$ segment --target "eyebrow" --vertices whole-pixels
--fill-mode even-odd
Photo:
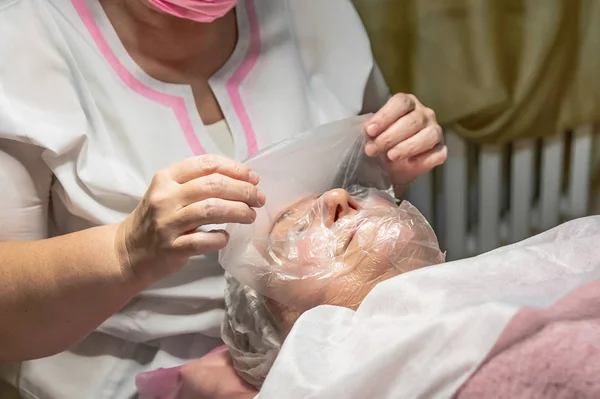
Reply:
[[[293,210],[287,210],[278,217],[273,224],[272,228],[273,228],[278,224],[283,221],[289,218],[290,218],[293,213]]]

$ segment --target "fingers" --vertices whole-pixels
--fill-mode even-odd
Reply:
[[[258,175],[247,166],[243,164],[215,154],[209,154],[196,157],[189,158],[167,168],[164,172],[172,179],[181,184],[200,177],[217,173],[238,180],[244,181],[256,185],[259,180]]]
[[[220,198],[225,200],[242,202],[251,207],[260,207],[264,205],[266,201],[266,197],[255,185],[245,181],[237,180],[228,176],[217,173],[193,179],[185,183],[181,186],[182,204],[185,205],[205,200],[209,198]]]
[[[227,244],[228,236],[224,231],[205,232],[197,231],[198,227],[204,225],[234,223],[249,224],[257,218],[253,207],[261,207],[266,201],[264,194],[260,192],[256,186],[259,180],[258,175],[247,166],[220,156],[211,154],[187,159],[160,171],[154,177],[144,197],[137,206],[131,219],[137,224],[130,229],[132,237],[129,241],[142,243],[134,251],[139,254],[129,258],[140,258],[138,267],[157,269],[157,276],[165,275],[181,268],[186,263],[189,256],[221,250]]]
[[[227,245],[229,238],[228,233],[224,230],[213,230],[215,231],[205,232],[200,231],[180,236],[173,241],[172,248],[177,251],[192,256],[221,250]]]
[[[442,128],[436,124],[427,127],[411,137],[401,141],[387,152],[387,156],[390,161],[395,161],[400,159],[414,157],[425,153],[444,141]]]
[[[248,224],[252,223],[256,218],[256,211],[243,202],[237,202],[229,201],[217,198],[210,198],[200,202],[193,203],[181,209],[175,214],[173,224],[174,228],[180,233],[188,232],[195,229],[202,225],[219,224],[233,223]]]
[[[447,160],[448,152],[447,146],[442,141],[432,148],[415,156],[392,161],[387,160],[387,164],[392,170],[392,178],[395,185],[404,185],[409,184],[421,176],[429,172],[436,167],[441,165]]]
[[[409,114],[399,119],[375,138],[366,144],[365,151],[368,156],[374,156],[384,153],[401,142],[413,136],[427,126],[429,122],[429,120],[424,112],[413,111]]]
[[[443,164],[447,159],[448,152],[447,146],[443,143],[438,143],[435,147],[426,152],[409,159],[409,162],[413,164],[418,166],[418,168],[425,172]]]
[[[367,124],[366,131],[369,137],[375,137],[387,129],[399,119],[413,111],[416,107],[418,100],[413,95],[400,93],[393,96],[373,117]]]

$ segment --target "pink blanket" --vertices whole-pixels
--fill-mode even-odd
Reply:
[[[600,398],[600,325],[600,281],[596,281],[574,291],[547,309],[524,309],[516,314],[506,328],[485,361],[454,397],[456,399],[494,398],[499,399],[559,399]]]

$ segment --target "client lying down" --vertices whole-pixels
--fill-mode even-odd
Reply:
[[[351,194],[338,188],[297,202],[275,218],[275,222],[252,245],[256,252],[249,250],[238,260],[250,268],[249,273],[260,276],[253,282],[256,291],[228,275],[226,300],[227,312],[222,334],[227,347],[180,368],[147,373],[149,378],[141,383],[153,393],[147,396],[140,388],[140,398],[166,399],[217,398],[252,399],[261,387],[291,328],[303,312],[318,305],[333,305],[356,309],[378,283],[406,272],[443,262],[444,258],[431,227],[417,209],[405,202],[397,208],[384,192],[367,190]],[[600,394],[600,387],[595,378],[600,367],[600,350],[595,343],[600,337],[600,280],[595,281],[598,252],[591,247],[600,237],[600,217],[569,223],[512,247],[446,266],[427,268],[432,283],[425,292],[415,294],[452,302],[490,303],[491,307],[474,310],[470,327],[476,340],[466,346],[437,334],[440,345],[450,345],[447,359],[438,351],[424,363],[436,364],[439,376],[431,375],[420,383],[425,391],[435,386],[449,394],[440,396],[457,399],[489,397],[513,399],[560,397],[597,398]],[[370,397],[411,397],[401,383],[397,383],[399,391],[389,381],[396,380],[409,369],[420,370],[419,352],[394,358],[394,331],[404,332],[409,325],[401,322],[387,326],[387,337],[382,340],[390,350],[386,360],[364,369],[366,380],[346,381],[366,389],[378,391],[365,381],[373,381],[372,373],[379,375],[381,393]],[[499,337],[492,326],[498,318],[490,317],[491,327],[481,329],[486,315],[497,311],[494,298],[513,295],[513,304],[546,303],[551,306],[537,309],[517,306],[518,312],[507,314],[505,328]],[[481,358],[484,362],[470,372],[458,358],[450,356],[452,349],[470,356],[487,333],[495,344]],[[259,395],[268,398],[282,397],[281,384],[292,383],[295,394],[286,397],[307,397],[301,389],[311,389],[287,378]],[[325,363],[320,366],[332,372],[327,381],[336,381],[341,368],[327,365],[327,358],[313,353],[320,344],[305,348]],[[362,398],[360,389],[347,387],[341,397]],[[464,292],[452,298],[449,293],[461,278]],[[389,303],[388,309],[374,312],[385,318],[398,303]],[[216,393],[223,386],[227,386],[227,397]],[[452,324],[442,321],[451,337]],[[549,298],[561,298],[554,306]],[[514,280],[515,273],[522,273],[522,278]],[[298,370],[289,370],[288,375],[298,374]],[[462,328],[457,335],[469,335]],[[250,259],[265,261],[247,264]],[[568,286],[579,287],[570,293]],[[556,285],[546,285],[554,280]]]
[[[600,333],[600,217],[574,221],[514,245],[472,258],[445,264],[435,235],[425,218],[407,201],[398,206],[386,192],[361,187],[389,187],[375,161],[356,168],[364,153],[361,141],[363,120],[352,119],[324,127],[265,150],[247,163],[261,175],[261,188],[269,200],[252,225],[229,225],[230,241],[218,258],[227,272],[226,313],[221,335],[226,346],[185,365],[142,374],[137,379],[140,399],[253,399],[260,389],[260,398],[381,398],[428,397],[465,399],[494,397],[511,399],[559,397],[600,398],[600,384],[595,381],[600,365]],[[348,187],[349,191],[339,189],[327,191],[332,187]]]
[[[226,364],[224,352],[211,353],[198,361],[197,368],[190,372],[177,369],[161,370],[138,377],[141,398],[167,398],[218,397],[207,392],[206,379],[222,378],[222,383],[237,387],[235,398],[251,398],[258,392],[270,369],[288,332],[302,313],[319,305],[341,306],[355,310],[376,284],[408,271],[444,262],[444,255],[440,250],[436,236],[428,222],[415,207],[406,202],[397,207],[394,199],[384,191],[354,187],[351,194],[343,189],[330,190],[319,196],[311,196],[296,202],[274,217],[248,246],[245,252],[236,254],[236,264],[246,272],[256,290],[227,274],[226,303],[226,315],[222,330],[222,337],[233,361],[231,370],[215,375],[209,371],[214,363]]]
[[[335,323],[327,323],[316,329],[310,318],[295,332],[296,342],[286,350],[288,356],[261,395],[266,398],[283,397],[396,398],[422,397],[527,399],[536,398],[599,398],[600,390],[596,375],[600,369],[600,283],[598,279],[599,251],[593,249],[600,232],[600,218],[571,222],[522,243],[472,259],[431,267],[444,262],[435,234],[424,217],[407,201],[397,207],[384,192],[370,189],[349,192],[338,189],[297,202],[276,218],[265,240],[252,240],[267,263],[257,262],[251,250],[243,260],[260,277],[251,282],[260,293],[228,277],[227,316],[222,333],[238,375],[255,387],[261,387],[290,331],[303,312],[318,305],[333,305],[357,310],[377,284],[407,281],[409,276],[428,275],[432,283],[413,286],[411,290],[416,297],[437,297],[443,302],[463,301],[470,296],[471,305],[463,305],[457,314],[484,306],[467,318],[472,320],[457,329],[451,320],[457,316],[448,311],[446,320],[421,329],[424,340],[407,339],[409,351],[399,349],[394,356],[394,335],[399,336],[417,324],[414,318],[399,322],[385,312],[393,306],[419,308],[400,287],[375,301],[372,329],[359,325],[365,318],[365,308],[357,318]],[[420,373],[424,392],[447,384],[446,395],[413,395],[415,384],[385,384],[424,366],[439,372]],[[496,341],[478,366],[469,372],[464,362],[489,335]],[[387,347],[374,363],[355,354],[372,350]],[[496,312],[507,320],[502,332],[491,328],[501,317],[487,316]],[[364,340],[366,333],[375,337],[376,329],[387,330],[379,341],[373,337],[370,347]],[[321,381],[312,378],[319,372],[306,372],[302,367],[323,368]],[[469,336],[465,328],[475,333],[462,344],[451,336]],[[318,337],[298,341],[299,334],[311,331]],[[294,351],[309,351],[307,363]],[[347,337],[360,330],[366,330],[358,340]],[[331,362],[318,351],[329,349]],[[442,347],[436,351],[431,339],[435,337]],[[418,355],[429,347],[434,350],[424,357]],[[356,355],[341,355],[346,347]],[[506,310],[515,304],[514,313]]]
[[[444,261],[435,234],[426,219],[410,203],[404,202],[398,207],[386,193],[375,190],[361,190],[352,196],[346,190],[335,189],[318,196],[306,198],[292,205],[277,217],[271,228],[266,241],[255,240],[255,246],[259,246],[265,262],[254,261],[254,272],[260,275],[257,287],[266,297],[228,275],[226,301],[227,315],[221,336],[229,348],[237,372],[250,384],[260,387],[269,370],[286,335],[302,312],[319,305],[333,305],[356,309],[376,284],[405,272]]]

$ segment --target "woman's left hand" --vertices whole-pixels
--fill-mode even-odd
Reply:
[[[243,380],[237,373],[233,365],[231,357],[228,351],[224,348],[220,348],[199,359],[185,365],[181,367],[181,374],[182,387],[177,399],[251,399],[258,395],[258,391]]]
[[[136,383],[138,390],[139,399],[252,399],[258,394],[258,390],[246,383],[237,373],[233,365],[231,357],[226,347],[222,346],[200,358],[181,366],[165,369],[160,369],[140,374],[136,378]]]
[[[366,145],[365,151],[368,156],[382,156],[385,161],[394,185],[399,186],[406,186],[435,167],[444,163],[447,158],[447,148],[444,142],[443,131],[437,122],[434,111],[426,107],[414,96],[410,94],[396,94],[368,121],[365,127],[369,140]]]

